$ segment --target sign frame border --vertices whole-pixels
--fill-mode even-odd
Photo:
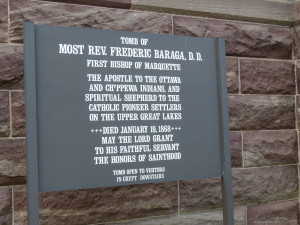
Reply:
[[[39,224],[39,199],[38,176],[38,148],[37,125],[36,84],[36,71],[35,48],[35,27],[34,23],[29,22],[25,22],[23,27],[24,31],[24,58],[25,92],[26,102],[25,106],[26,114],[26,134],[27,156],[27,184],[28,206],[28,224]],[[28,101],[29,98],[32,101]]]
[[[39,225],[39,201],[38,172],[38,142],[37,119],[37,94],[35,50],[35,24],[31,22],[24,22],[24,65],[25,81],[26,111],[26,136],[27,158],[27,185],[28,207],[28,221],[29,225]],[[228,100],[227,88],[226,67],[225,40],[224,38],[217,38],[216,42],[217,60],[218,86],[220,124],[221,130],[221,142],[222,174],[221,178],[222,184],[223,221],[223,225],[234,225],[234,218],[232,184],[232,170],[231,165],[230,142],[229,123]],[[28,99],[32,99],[29,102]]]

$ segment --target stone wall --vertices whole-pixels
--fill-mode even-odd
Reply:
[[[233,189],[235,209],[235,220],[237,225],[260,225],[271,224],[298,225],[299,213],[298,143],[300,122],[300,68],[300,26],[297,22],[281,25],[242,21],[237,18],[230,20],[203,17],[182,13],[178,10],[169,12],[154,10],[150,7],[133,7],[130,0],[72,0],[49,1],[27,0],[0,0],[0,225],[27,225],[26,188],[26,146],[23,60],[22,27],[24,21],[31,21],[40,24],[44,24],[119,30],[205,37],[226,37],[227,66],[233,175]],[[211,178],[198,180],[104,188],[46,193],[40,194],[40,223],[45,225],[108,224],[140,225],[159,224],[222,224],[221,195],[221,182],[219,178]],[[292,12],[297,12],[298,3],[295,4]]]

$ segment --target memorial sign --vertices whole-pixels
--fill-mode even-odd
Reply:
[[[28,160],[28,186],[32,194],[42,192],[157,182],[161,182],[209,177],[224,177],[227,172],[231,182],[227,102],[224,40],[190,37],[79,28],[73,28],[46,26],[25,23],[25,59]],[[225,165],[227,161],[227,171]]]

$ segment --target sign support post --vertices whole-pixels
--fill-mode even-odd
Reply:
[[[36,87],[36,76],[35,41],[35,25],[32,23],[24,23],[24,57],[25,59],[24,68],[26,76],[25,83],[25,89],[26,99],[32,99],[26,102],[26,133],[27,137],[26,141],[27,145],[27,185],[28,207],[28,223],[39,225],[39,202],[38,173],[38,149],[37,126],[37,109],[36,100],[37,96]]]
[[[232,176],[230,147],[229,124],[229,119],[227,89],[226,71],[225,52],[225,41],[222,37],[217,40],[217,47],[218,69],[219,96],[220,110],[220,117],[221,131],[222,163],[223,171],[221,179],[222,183],[222,190],[223,212],[223,225],[229,225],[234,224],[233,205],[232,180]]]

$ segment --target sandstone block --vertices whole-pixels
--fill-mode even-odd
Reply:
[[[11,99],[12,97],[12,135],[15,137],[25,137],[26,133],[25,128],[25,98],[23,90],[22,92],[12,92]]]
[[[286,166],[277,166],[257,168],[239,169],[233,170],[233,185],[234,203],[240,205],[263,203],[267,202],[283,200],[290,199],[294,199],[298,197],[298,177],[297,166],[288,165]]]
[[[180,181],[180,211],[183,212],[211,209],[221,207],[222,201],[222,197],[221,178],[206,178],[204,179],[194,180]]]
[[[296,80],[297,84],[297,92],[299,95],[300,91],[300,63],[298,60],[296,63],[296,78],[297,82]]]
[[[227,83],[228,93],[238,93],[239,91],[239,81],[238,64],[238,59],[236,58],[228,58],[227,56],[226,61],[227,79]]]
[[[258,131],[244,132],[244,138],[243,142],[244,146],[244,162],[246,167],[263,166],[267,166],[277,164],[279,165],[297,163],[298,159],[297,142],[297,134],[295,130],[284,130],[282,131]]]
[[[8,225],[12,224],[12,195],[11,188],[1,188],[0,191],[0,223],[3,225]]]
[[[30,21],[39,24],[44,24],[64,26],[82,27],[86,27],[102,29],[122,30],[153,33],[171,33],[172,29],[172,23],[170,15],[148,12],[131,11],[120,9],[111,9],[99,7],[70,4],[56,3],[51,2],[31,1],[13,0],[15,1],[10,1],[11,14],[10,12],[10,28],[9,33],[11,42],[22,42],[22,27],[24,21]]]
[[[291,201],[275,202],[264,204],[254,205],[248,206],[247,215],[247,217],[248,225],[260,225],[271,224],[298,225],[299,204],[297,200],[293,200]]]
[[[298,23],[300,19],[300,6],[299,2],[293,2],[292,6],[291,4],[292,8],[292,21]]]
[[[292,55],[292,47],[293,39],[291,30],[289,27],[248,23],[223,20],[200,18],[196,18],[180,16],[174,16],[174,34],[181,35],[204,37],[214,38],[225,37],[226,41],[226,51],[228,56],[238,56],[283,59],[291,59]]]
[[[8,24],[8,0],[0,0],[0,43],[3,42],[7,42],[8,34],[7,36]]]
[[[233,169],[232,174],[234,205],[243,205],[261,203],[297,198],[298,194],[298,181],[297,166],[289,166],[277,166],[257,168],[237,169]],[[212,209],[221,207],[222,202],[221,185],[221,178],[207,178],[205,179],[185,181],[180,181],[180,211],[183,212]]]
[[[293,28],[293,40],[294,54],[294,58],[296,59],[300,59],[300,26],[298,25],[294,27]]]
[[[0,46],[0,62],[1,60],[0,69],[0,88],[3,89],[24,89],[24,83],[23,62],[23,46],[21,45],[18,46],[14,45],[2,45],[4,46]]]
[[[300,96],[298,96],[296,97],[297,107],[297,129],[300,129]]]
[[[52,224],[68,225],[104,223],[110,221],[115,221],[142,217],[163,215],[168,214],[172,214],[177,212],[177,182],[168,182],[170,183],[136,185],[104,188],[82,190],[44,193],[40,194],[40,223],[45,225]],[[26,212],[26,188],[14,188],[15,225],[26,224],[27,219]]]
[[[230,139],[231,157],[231,163],[233,167],[242,167],[242,142],[241,133],[239,132],[231,132],[230,135]]]
[[[0,185],[17,185],[26,183],[26,146],[25,139],[0,139],[0,144],[1,148],[0,153]]]
[[[291,96],[275,96],[253,95],[233,95],[229,97],[229,108],[230,126],[231,130],[258,130],[281,129],[291,129],[295,128],[294,98]]]
[[[295,78],[294,63],[290,61],[271,61],[267,60],[245,59],[241,59],[240,62],[241,89],[242,93],[247,94],[295,94]]]
[[[9,93],[6,91],[0,91],[0,137],[8,137],[10,133],[10,124],[9,119],[10,121],[9,114]]]

